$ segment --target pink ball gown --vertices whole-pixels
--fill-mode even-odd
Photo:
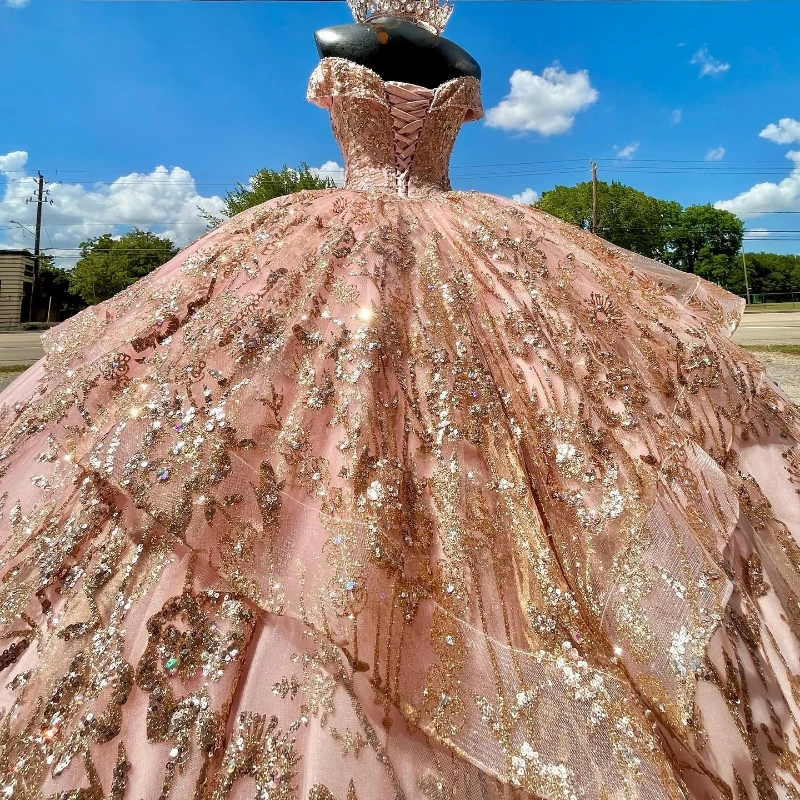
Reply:
[[[730,342],[742,302],[710,283],[633,255],[538,211],[495,196],[449,190],[446,166],[459,126],[482,115],[477,80],[461,77],[432,90],[383,80],[362,65],[326,57],[312,76],[308,98],[329,110],[347,165],[346,187],[281,197],[237,216],[113,299],[88,309],[45,336],[47,356],[0,396],[1,583],[0,797],[72,800],[491,800],[634,800],[800,798],[798,703],[800,696],[800,415],[751,357]]]

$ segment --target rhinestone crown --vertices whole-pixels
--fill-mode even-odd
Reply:
[[[357,22],[365,22],[377,17],[384,16],[403,17],[438,35],[442,32],[453,11],[453,4],[448,0],[346,0]]]

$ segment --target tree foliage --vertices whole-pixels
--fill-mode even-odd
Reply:
[[[86,304],[81,296],[73,291],[71,285],[71,272],[55,265],[54,260],[48,256],[42,256],[40,260],[36,294],[39,299],[37,303],[44,313],[50,308],[52,321],[70,316],[85,307]]]
[[[677,202],[660,200],[616,181],[611,183],[598,182],[598,235],[617,245],[716,282],[737,293],[744,293],[743,270],[738,256],[742,246],[744,226],[741,220],[732,213],[715,208],[711,205],[695,205],[684,208]],[[592,213],[592,183],[586,182],[572,187],[559,186],[545,193],[536,205],[541,209],[586,230],[590,230]]]
[[[247,186],[240,183],[225,195],[223,214],[229,218],[247,209],[261,204],[275,198],[301,191],[334,188],[336,184],[329,178],[324,178],[314,173],[304,161],[296,169],[284,165],[280,171],[263,168],[251,176]],[[212,228],[221,223],[221,219],[202,209],[198,209],[201,215]]]
[[[108,299],[168,261],[179,251],[168,238],[135,228],[115,240],[110,233],[81,242],[81,255],[70,275],[70,289],[91,305]]]
[[[800,256],[760,252],[745,254],[750,290],[754,294],[770,293],[800,292]]]
[[[615,181],[611,183],[598,182],[598,235],[617,245],[649,257],[664,260],[668,245],[666,233],[675,223],[681,212],[680,203],[660,200]],[[573,187],[559,186],[544,193],[536,205],[543,210],[585,230],[590,230],[592,217],[592,182],[584,182]]]
[[[711,204],[690,206],[683,210],[670,234],[671,244],[670,263],[686,271],[702,274],[706,264],[712,261],[715,256],[721,256],[732,261],[741,251],[744,229],[744,224],[740,219],[730,212],[714,208]]]

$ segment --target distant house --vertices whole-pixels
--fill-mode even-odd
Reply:
[[[33,285],[34,269],[34,257],[28,250],[20,249],[0,249],[0,328],[17,325],[21,322],[28,322],[30,312],[30,299]]]

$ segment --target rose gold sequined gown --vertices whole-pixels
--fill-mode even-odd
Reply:
[[[800,683],[800,420],[797,410],[731,338],[742,303],[714,285],[620,250],[544,214],[497,197],[448,190],[447,162],[459,125],[481,115],[478,82],[462,77],[432,91],[386,83],[363,66],[325,58],[313,76],[308,96],[329,110],[347,162],[347,187],[286,196],[240,214],[116,297],[83,312],[46,335],[46,357],[0,396],[1,554],[0,797],[84,800],[396,800],[800,798],[798,707]]]

